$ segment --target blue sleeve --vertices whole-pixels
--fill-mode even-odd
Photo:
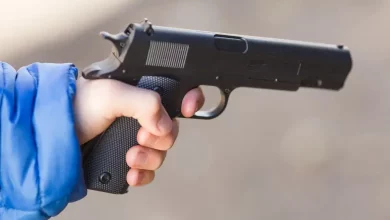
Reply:
[[[0,62],[0,208],[0,219],[14,220],[12,219],[44,220],[57,215],[64,210],[69,203],[77,201],[86,196],[86,189],[83,176],[81,153],[74,126],[73,101],[76,90],[77,68],[71,64],[52,64],[36,63],[23,67],[18,71],[6,63]]]

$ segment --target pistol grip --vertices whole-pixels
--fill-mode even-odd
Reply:
[[[133,146],[138,145],[137,140],[137,134],[140,128],[138,121],[132,118],[121,117],[117,119],[107,130],[94,139],[82,146],[84,158],[84,173],[87,189],[94,190],[114,194],[123,194],[127,193],[128,185],[126,178],[127,174],[130,169],[126,162],[126,153]],[[182,99],[181,95],[179,82],[169,78],[152,76],[154,77],[142,77],[137,87],[154,90],[160,94],[162,103],[169,115],[173,118],[180,114],[181,103]]]

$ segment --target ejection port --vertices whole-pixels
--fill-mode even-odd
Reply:
[[[215,35],[214,37],[215,41],[215,45],[218,50],[229,52],[240,53],[245,53],[247,50],[247,43],[242,38],[233,36],[221,35]]]

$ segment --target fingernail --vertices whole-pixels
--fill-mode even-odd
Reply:
[[[158,123],[158,129],[163,132],[166,133],[164,132],[169,132],[172,128],[172,121],[169,117],[168,118],[165,114],[160,120]]]
[[[147,158],[148,157],[147,153],[146,153],[142,151],[138,152],[137,154],[135,163],[137,167],[141,167],[146,164]]]

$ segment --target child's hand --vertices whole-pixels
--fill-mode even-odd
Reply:
[[[76,117],[76,125],[78,137],[81,145],[85,143],[101,133],[109,127],[117,118],[122,116],[131,117],[137,119],[141,126],[137,139],[141,146],[133,146],[128,152],[126,156],[127,164],[132,168],[127,175],[127,181],[130,186],[139,186],[148,184],[154,180],[154,171],[158,169],[162,164],[166,155],[166,151],[172,147],[177,137],[179,128],[176,120],[171,120],[161,103],[159,95],[152,91],[142,89],[112,80],[96,80],[90,81],[80,78],[77,83],[77,90],[74,104]],[[204,97],[201,89],[194,89],[186,94],[183,101],[182,108],[182,114],[186,117],[191,117],[195,112],[201,108],[204,103]]]

